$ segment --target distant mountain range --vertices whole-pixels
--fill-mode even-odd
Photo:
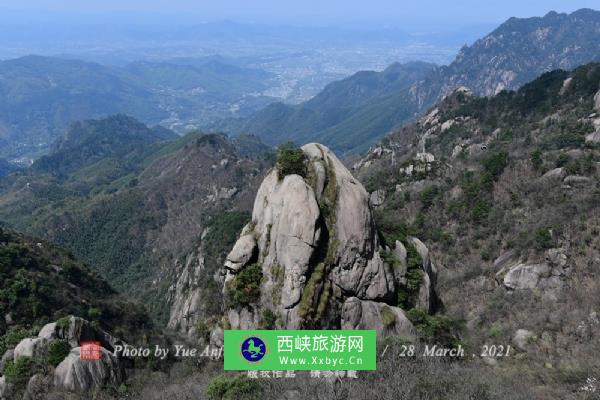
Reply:
[[[151,129],[134,119],[123,115],[118,115],[104,120],[87,120],[74,123],[67,131],[65,135],[58,139],[51,154],[42,157],[33,164],[33,170],[53,173],[58,176],[66,175],[101,162],[106,165],[110,164],[124,166],[128,164],[134,164],[147,155],[151,145],[162,140],[173,139],[178,136],[173,132],[161,127]]]
[[[298,105],[271,103],[274,98],[263,95],[272,75],[264,71],[241,66],[225,57],[175,58],[165,62],[137,62],[119,68],[79,61],[33,56],[0,62],[0,158],[23,162],[47,153],[50,145],[72,121],[121,113],[134,117],[147,124],[161,124],[182,133],[200,126],[235,134],[249,133],[272,145],[289,141],[300,143],[318,141],[343,154],[364,151],[393,128],[420,115],[425,109],[459,86],[468,86],[476,95],[492,95],[504,89],[514,89],[544,72],[557,68],[568,69],[600,59],[600,12],[584,9],[569,14],[550,13],[543,17],[523,19],[511,18],[487,36],[462,49],[451,65],[439,67],[425,62],[394,64],[380,72],[359,72],[349,78],[330,84],[314,98]]]
[[[514,89],[544,72],[556,69],[571,69],[588,62],[600,60],[600,12],[583,8],[571,14],[549,13],[545,16],[525,19],[511,18],[488,35],[469,46],[463,47],[454,61],[448,66],[436,68],[429,64],[417,64],[395,65],[380,73],[360,72],[342,81],[331,84],[315,98],[296,106],[275,103],[247,119],[230,122],[219,127],[235,133],[252,133],[273,144],[288,141],[303,143],[318,141],[330,146],[340,153],[359,152],[365,150],[393,128],[413,118],[457,87],[466,85],[477,95],[492,95],[504,89]]]
[[[404,64],[393,64],[382,72],[366,71],[359,72],[348,78],[328,85],[323,91],[310,100],[296,106],[279,103],[272,104],[248,119],[233,121],[228,128],[227,124],[215,128],[226,130],[230,129],[236,133],[247,132],[255,132],[265,143],[276,144],[288,141],[307,142],[317,139],[322,142],[325,136],[331,136],[331,142],[336,142],[335,148],[339,150],[345,149],[344,142],[348,143],[347,147],[352,147],[356,140],[369,135],[372,130],[384,130],[410,117],[403,112],[403,107],[399,104],[394,105],[394,115],[387,115],[385,127],[380,127],[382,115],[371,118],[365,112],[398,93],[402,93],[434,71],[437,66],[422,62],[412,62]],[[359,119],[350,129],[345,129],[343,135],[339,136],[334,132]],[[379,114],[385,107],[379,106],[373,111]]]
[[[179,255],[189,250],[214,217],[220,215],[227,219],[229,214],[249,210],[257,187],[265,170],[273,164],[270,149],[255,138],[243,135],[232,140],[222,135],[206,135],[195,132],[179,138],[169,130],[149,128],[131,117],[117,115],[98,120],[89,120],[76,123],[59,139],[49,154],[40,158],[30,167],[0,180],[0,225],[47,238],[72,250],[76,256],[93,266],[117,289],[126,291],[138,298],[144,298],[160,319],[168,317],[166,302],[151,293],[159,291],[165,296],[170,280],[150,281],[161,274],[173,274],[173,264]],[[235,239],[236,230],[231,231],[231,240]]]
[[[260,92],[266,88],[265,81],[272,76],[267,72],[227,64],[215,59],[195,60],[195,64],[155,63],[134,63],[121,68],[103,66],[94,63],[38,56],[28,56],[22,58],[0,62],[0,157],[10,159],[33,158],[46,153],[53,142],[73,121],[101,117],[119,113],[126,114],[150,124],[162,123],[185,131],[184,122],[192,120],[199,123],[237,114],[243,115],[247,107],[253,110],[264,106],[273,99],[260,96]]]

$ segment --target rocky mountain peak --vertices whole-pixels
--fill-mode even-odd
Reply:
[[[317,327],[324,328],[352,328],[362,327],[381,328],[382,333],[388,328],[395,333],[409,336],[413,335],[413,328],[398,305],[398,296],[406,271],[406,251],[402,243],[396,242],[394,251],[384,247],[380,241],[370,207],[368,193],[331,151],[322,145],[311,142],[300,149],[304,170],[286,175],[281,173],[285,166],[280,163],[265,178],[257,193],[251,222],[245,226],[239,239],[226,259],[224,289],[227,299],[225,323],[235,329],[249,329],[267,325],[274,327],[292,329]],[[435,277],[427,273],[424,266],[423,279],[431,282]],[[429,293],[425,293],[424,302],[429,304]],[[430,261],[422,256],[423,264]]]

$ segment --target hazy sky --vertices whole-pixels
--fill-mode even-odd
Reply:
[[[583,7],[600,9],[600,0],[504,0],[500,1],[472,0],[282,0],[94,0],[0,0],[0,11],[25,11],[33,15],[50,11],[61,13],[96,13],[129,12],[149,14],[166,13],[202,19],[212,20],[216,19],[251,20],[263,21],[326,22],[333,24],[364,20],[373,20],[407,22],[426,21],[430,23],[438,21],[453,24],[500,22],[512,16],[522,17],[543,15],[549,11],[569,12]]]

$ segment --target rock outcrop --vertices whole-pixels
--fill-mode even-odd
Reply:
[[[411,338],[415,336],[415,331],[413,326],[400,308],[388,305],[384,303],[369,301],[364,301],[353,297],[346,300],[342,306],[341,321],[341,328],[350,330],[361,329],[374,329],[383,334],[394,334],[403,337]]]
[[[201,249],[197,249],[189,254],[183,262],[177,260],[175,267],[178,272],[178,277],[175,283],[169,288],[167,301],[171,304],[171,308],[169,321],[167,325],[169,329],[177,330],[187,336],[192,337],[197,335],[197,324],[203,315],[202,310],[203,301],[201,301],[205,296],[204,290],[198,283],[205,272],[205,261]]]
[[[600,143],[600,89],[594,97],[594,114],[591,115],[591,122],[594,127],[595,131],[586,135],[586,142],[596,143]]]
[[[120,384],[124,379],[124,372],[117,357],[103,347],[101,349],[101,359],[92,361],[90,360],[81,360],[80,355],[80,347],[75,347],[69,354],[56,368],[54,372],[54,386],[74,392],[86,392],[96,388],[107,386],[114,386]]]
[[[512,263],[508,263],[496,273],[496,279],[503,284],[506,289],[513,290],[552,289],[563,287],[565,279],[571,275],[571,269],[568,261],[567,250],[563,248],[548,249],[545,254],[545,261],[536,263],[526,263],[520,262]]]
[[[72,391],[87,391],[99,387],[121,383],[124,379],[124,369],[119,360],[113,353],[116,345],[127,346],[123,341],[98,328],[88,321],[78,317],[70,316],[48,324],[41,329],[37,337],[22,339],[15,348],[8,351],[2,358],[4,363],[10,356],[15,362],[20,358],[24,357],[41,358],[47,354],[49,346],[53,341],[61,340],[69,344],[71,348],[71,352],[57,367],[54,374],[54,382],[56,386]],[[97,341],[101,344],[102,359],[97,361],[80,360],[80,345],[82,341]]]
[[[3,371],[8,361],[13,360],[14,356],[14,349],[8,349],[1,358],[0,361],[0,371]]]
[[[594,113],[590,117],[591,122],[594,127],[594,132],[591,133],[585,136],[585,142],[596,143],[600,142],[600,91],[599,89],[594,98]]]
[[[524,329],[518,329],[515,333],[513,337],[513,342],[517,348],[523,351],[526,351],[530,344],[535,338],[535,335],[531,331]]]
[[[4,376],[0,376],[0,399],[4,399],[6,394],[7,391],[8,393],[8,385]]]
[[[380,333],[391,332],[408,336],[414,335],[414,330],[398,304],[398,295],[406,281],[407,266],[406,251],[402,243],[397,242],[394,249],[387,248],[381,243],[369,205],[369,194],[329,149],[319,144],[307,144],[301,148],[305,158],[306,175],[302,176],[297,174],[282,176],[276,167],[265,178],[256,196],[251,222],[246,226],[225,262],[224,292],[229,299],[237,288],[236,283],[251,267],[260,269],[259,295],[244,304],[230,304],[225,313],[226,323],[234,329],[256,328],[263,323],[265,313],[275,318],[275,327],[288,329],[309,328],[367,327],[380,329]],[[417,300],[418,305],[429,310],[434,299],[435,269],[429,259],[427,248],[417,239],[411,239],[409,244],[418,252],[422,261],[421,274],[422,285]]]
[[[56,322],[50,323],[44,326],[40,331],[37,339],[44,340],[59,339],[66,340],[71,347],[77,347],[83,341],[99,341],[103,347],[112,352],[117,345],[125,346],[127,344],[121,340],[98,328],[88,321],[82,318],[73,316],[68,316]]]
[[[27,357],[34,357],[41,356],[45,350],[48,340],[43,338],[35,337],[37,338],[26,338],[19,342],[15,348],[13,352],[13,359],[15,362],[18,358]]]

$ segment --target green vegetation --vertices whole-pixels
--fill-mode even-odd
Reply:
[[[388,329],[389,329],[393,328],[397,321],[396,322],[396,317],[394,313],[389,306],[385,305],[384,304],[381,308],[381,315],[383,326]]]
[[[542,151],[538,149],[537,149],[530,153],[530,160],[535,170],[539,170],[541,167],[543,163],[542,155],[543,155]]]
[[[420,338],[426,342],[438,344],[451,347],[456,347],[460,342],[458,334],[462,328],[462,324],[447,317],[442,315],[430,315],[426,312],[417,308],[413,308],[407,312],[407,317],[414,325]]]
[[[306,143],[314,141],[328,146],[339,154],[364,151],[393,128],[411,118],[419,107],[408,93],[408,88],[416,82],[424,78],[433,71],[434,64],[420,62],[411,62],[403,64],[394,64],[381,72],[359,72],[348,78],[331,84],[309,101],[296,105],[276,103],[270,105],[232,128],[235,132],[259,132],[265,141],[273,143],[281,143],[292,141]]]
[[[207,324],[203,321],[199,321],[196,326],[198,337],[206,341],[210,340],[210,329]]]
[[[499,176],[501,175],[505,168],[508,164],[508,152],[502,151],[491,155],[483,160],[482,163],[485,173],[490,175],[494,181],[498,180]]]
[[[207,281],[203,283],[207,285],[209,281],[213,281],[212,274],[222,266],[224,259],[235,243],[241,230],[250,220],[250,216],[248,212],[234,211],[223,212],[215,213],[206,224],[206,236],[201,241],[206,262],[205,265],[208,271],[207,275]]]
[[[322,263],[319,263],[312,272],[302,292],[302,296],[298,308],[298,313],[300,317],[304,319],[310,316],[314,316],[317,310],[319,297],[323,294],[317,289],[321,289],[320,285],[325,277],[326,264]]]
[[[83,317],[94,316],[99,324],[117,334],[128,336],[140,329],[152,327],[151,321],[142,308],[119,298],[115,292],[103,279],[73,258],[71,254],[46,242],[39,242],[0,228],[0,281],[3,285],[0,289],[0,314],[5,315],[9,313],[15,326],[9,328],[0,324],[0,350],[12,347],[25,337],[36,335],[40,327],[65,315],[77,315]]]
[[[69,325],[71,320],[71,316],[66,316],[61,318],[56,321],[56,327],[59,329],[66,329]]]
[[[0,69],[7,80],[0,90],[0,95],[5,101],[0,105],[1,125],[6,127],[0,149],[0,156],[9,159],[21,157],[34,158],[46,152],[69,125],[75,121],[120,113],[132,116],[151,125],[158,123],[170,114],[160,105],[167,101],[175,101],[178,105],[178,116],[184,121],[201,121],[205,123],[230,116],[230,107],[251,92],[262,92],[266,87],[271,74],[262,70],[231,65],[218,60],[194,61],[193,65],[163,62],[136,62],[123,67],[106,66],[77,60],[35,56],[27,56],[17,59],[0,62]],[[255,99],[246,99],[246,108],[252,109],[266,105],[264,97],[260,96]],[[156,126],[153,130],[159,136],[174,135],[164,128]],[[208,92],[204,94],[194,93],[192,89],[201,87]],[[52,79],[52,85],[39,84],[48,79]]]
[[[482,161],[483,172],[480,177],[476,177],[473,172],[468,172],[464,174],[462,185],[464,193],[464,201],[457,205],[453,205],[454,210],[463,209],[470,214],[470,217],[473,222],[479,223],[483,222],[487,218],[493,207],[493,194],[494,184],[498,179],[504,170],[508,163],[508,154],[503,151],[491,155]]]
[[[557,159],[556,163],[556,167],[563,167],[567,165],[571,160],[571,158],[568,154],[564,153],[561,153]]]
[[[54,367],[58,366],[65,358],[69,354],[71,347],[67,341],[61,340],[53,340],[48,346],[48,352],[47,359],[49,364]]]
[[[194,133],[173,141],[162,141],[166,133],[159,128],[149,128],[127,117],[116,116],[97,121],[85,121],[74,125],[55,150],[31,169],[15,175],[1,188],[7,191],[0,202],[0,219],[5,224],[32,235],[40,236],[67,248],[108,279],[115,288],[143,302],[151,310],[155,321],[167,323],[169,310],[168,304],[161,300],[168,289],[167,280],[160,280],[155,286],[152,281],[160,267],[172,263],[183,253],[200,245],[197,227],[208,228],[206,245],[202,244],[207,270],[217,271],[249,215],[237,211],[236,200],[218,199],[207,208],[204,200],[214,188],[214,176],[203,172],[224,158],[232,160],[238,157],[234,143],[222,135],[205,135]],[[256,176],[271,165],[261,160],[243,160],[243,164],[234,163],[219,169],[219,181],[228,188],[235,188],[241,193],[256,182]],[[208,307],[212,313],[221,308],[222,298],[208,273],[198,284],[207,290]],[[83,281],[85,276],[77,277],[78,270],[67,264],[62,266],[65,275],[74,282]],[[76,314],[85,318],[98,319],[97,311],[93,308]],[[246,152],[260,151],[260,144],[246,139]],[[176,234],[168,236],[165,226],[176,229]],[[67,157],[69,153],[86,156]]]
[[[263,389],[259,382],[259,381],[239,376],[234,376],[222,375],[215,378],[209,385],[207,391],[208,398],[211,400],[260,400],[262,397]]]
[[[436,186],[432,186],[427,188],[421,192],[420,197],[422,205],[422,210],[426,210],[431,207],[434,201],[438,195],[439,193],[439,188]]]
[[[398,289],[398,305],[405,310],[409,310],[415,307],[418,298],[419,292],[423,278],[423,273],[422,269],[423,261],[421,257],[412,243],[406,243],[407,259],[406,285]]]
[[[538,249],[546,249],[552,247],[553,243],[553,239],[552,237],[551,230],[547,228],[541,228],[536,231],[534,241],[535,239],[535,244]]]
[[[260,296],[260,286],[263,275],[262,274],[262,267],[258,264],[251,264],[240,270],[235,276],[228,289],[228,298],[232,307],[237,308],[246,306],[259,300]]]
[[[3,373],[6,378],[7,382],[13,384],[17,386],[25,386],[27,383],[30,377],[34,375],[36,371],[36,366],[32,358],[28,357],[20,357],[14,362],[10,359],[6,364]]]
[[[214,275],[221,267],[226,257],[238,238],[238,234],[251,218],[247,212],[235,211],[215,213],[207,223],[203,237],[198,239],[195,248],[200,247],[204,261],[204,266],[194,284],[203,290],[205,300],[203,304],[203,312],[206,317],[218,315],[222,312],[223,301],[222,288],[213,280]],[[240,302],[245,304],[249,302],[248,296],[252,296],[256,288],[251,283],[252,290],[243,287],[243,283],[239,283],[240,287],[234,286],[241,291],[229,294],[235,298],[234,303]],[[252,270],[244,273],[240,279],[253,279],[246,274]],[[181,258],[180,263],[185,264],[187,259]],[[209,329],[211,327],[207,326],[203,328]],[[257,282],[260,283],[260,277]]]
[[[275,329],[276,325],[277,316],[276,315],[273,311],[269,309],[265,309],[263,312],[261,320],[261,324],[263,329]]]
[[[250,219],[249,213],[244,212],[234,211],[217,213],[207,222],[206,233],[205,237],[200,240],[205,261],[206,274],[203,275],[198,282],[199,286],[205,289],[206,295],[206,312],[210,315],[216,315],[221,312],[222,300],[221,290],[212,278],[213,274],[221,268],[225,258],[228,253],[234,245],[243,226],[247,224]]]
[[[283,179],[285,176],[293,174],[299,175],[305,178],[307,173],[306,168],[306,157],[304,153],[300,148],[296,148],[289,144],[282,145],[278,148],[276,165],[279,179]]]
[[[9,348],[13,348],[22,340],[28,337],[36,336],[39,330],[38,326],[28,329],[17,327],[11,327],[3,333],[0,337],[0,353],[3,355]],[[0,329],[0,334],[2,331]]]
[[[272,298],[273,304],[279,304],[281,301],[281,292],[283,287],[284,281],[284,268],[277,264],[274,264],[271,269],[271,274],[273,281],[272,294]]]

